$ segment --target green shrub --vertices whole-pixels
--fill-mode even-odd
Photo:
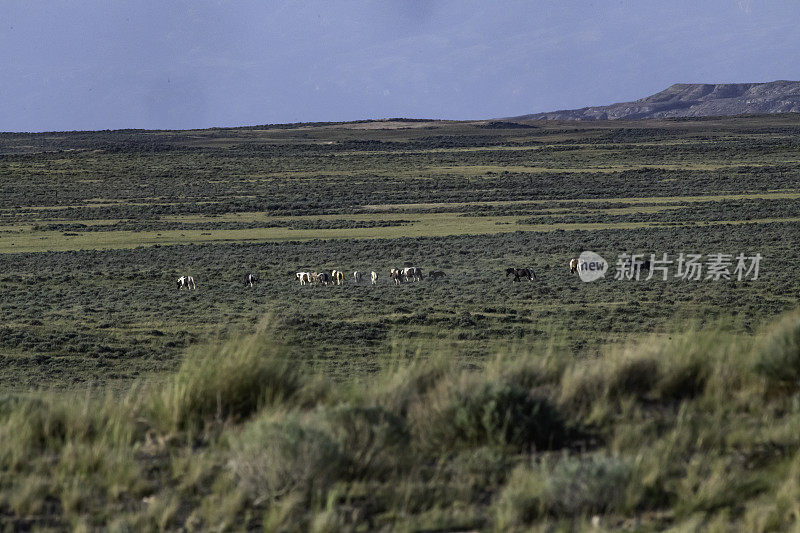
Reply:
[[[229,466],[243,488],[256,502],[275,500],[295,491],[306,499],[321,495],[338,479],[346,474],[347,463],[342,451],[330,436],[318,429],[316,421],[296,415],[285,415],[272,418],[264,418],[253,421],[237,436],[230,440],[231,456]]]
[[[658,382],[660,377],[659,361],[653,355],[636,353],[624,353],[622,354],[612,354],[608,357],[579,363],[564,372],[561,383],[560,404],[569,409],[585,412],[600,404],[630,396],[637,397],[643,396],[650,392]]]
[[[453,383],[446,382],[415,405],[410,415],[412,431],[422,449],[439,450],[455,450],[486,445],[504,447],[509,446],[516,449],[551,449],[561,446],[566,440],[567,431],[560,415],[547,399],[532,396],[528,390],[505,383],[485,382],[465,377]]]
[[[447,376],[451,375],[455,370],[452,360],[444,356],[440,353],[436,353],[434,357],[429,359],[420,359],[420,354],[416,354],[418,358],[410,363],[393,357],[379,376],[363,394],[361,400],[382,406],[387,410],[400,416],[405,417],[410,407]]]
[[[698,454],[686,459],[685,471],[678,484],[676,492],[677,498],[674,507],[678,515],[687,515],[697,512],[706,512],[733,507],[743,500],[748,500],[762,493],[775,484],[774,476],[748,470],[739,458],[728,456],[718,456],[715,452]]]
[[[142,436],[142,428],[134,425],[131,406],[110,396],[104,400],[81,397],[72,394],[60,395],[54,393],[41,399],[29,400],[20,400],[11,407],[5,418],[0,418],[0,468],[13,468],[24,465],[33,458],[43,454],[58,453],[68,444],[101,442],[105,444],[127,446]]]
[[[514,462],[514,456],[494,447],[479,447],[461,452],[445,463],[445,471],[455,479],[482,490],[489,488],[496,488],[505,481]]]
[[[692,357],[685,357],[665,361],[662,365],[661,378],[656,387],[656,395],[663,400],[676,400],[693,397],[701,393],[707,382],[710,367],[708,358]]]
[[[284,351],[268,334],[263,332],[247,337],[232,339],[218,346],[208,345],[190,351],[177,373],[168,380],[160,394],[155,395],[150,407],[156,419],[169,429],[183,429],[200,426],[215,419],[240,419],[248,416],[262,406],[277,404],[294,397],[304,385],[304,379],[297,363],[289,360]]]
[[[795,388],[800,384],[800,313],[794,313],[785,317],[768,330],[757,345],[757,359],[755,365],[756,371],[774,383]]]
[[[541,355],[537,351],[510,355],[500,354],[484,368],[484,374],[493,379],[531,390],[540,387],[557,385],[567,363],[572,360],[571,354],[557,354],[552,349]]]
[[[582,415],[604,413],[603,409],[617,409],[622,399],[676,401],[699,396],[707,390],[711,381],[716,389],[727,388],[730,396],[732,386],[745,387],[749,372],[741,367],[739,354],[744,351],[737,346],[742,340],[730,335],[719,329],[705,331],[690,331],[670,339],[649,339],[621,350],[612,351],[603,357],[575,363],[572,367],[566,369],[562,375],[559,404]]]
[[[553,461],[544,461],[539,464],[521,465],[513,471],[506,486],[501,492],[495,505],[496,526],[502,530],[527,524],[542,516],[550,515],[564,517],[575,517],[589,514],[618,511],[629,505],[628,498],[633,469],[630,463],[614,456],[596,455],[585,457],[564,456]]]
[[[401,447],[408,444],[409,436],[403,420],[379,407],[360,407],[344,404],[331,407],[323,408],[314,413],[314,417],[319,421],[318,427],[325,429],[327,434],[334,440],[348,460],[351,478],[367,477],[380,477],[395,468],[403,451]]]

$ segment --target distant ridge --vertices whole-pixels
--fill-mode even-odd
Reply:
[[[513,120],[534,120],[538,119],[559,120],[601,120],[720,116],[752,114],[800,113],[800,81],[780,80],[764,83],[714,84],[675,84],[658,93],[632,102],[618,103],[610,105],[532,114],[514,117]]]

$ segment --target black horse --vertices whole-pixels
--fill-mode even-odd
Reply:
[[[445,272],[441,271],[437,271],[433,270],[435,271],[430,271],[428,275],[428,278],[435,281],[446,276]]]
[[[643,260],[639,260],[634,263],[629,258],[622,263],[623,268],[628,269],[634,269],[638,267],[640,272],[645,271],[650,271],[651,267],[651,263],[650,259]]]
[[[514,281],[516,282],[520,281],[524,277],[531,281],[536,277],[535,273],[531,269],[525,268],[512,268],[510,267],[506,269],[506,278],[510,275],[514,275]]]
[[[256,274],[249,273],[245,275],[244,280],[244,285],[246,286],[253,287],[255,283],[259,282],[259,276]]]

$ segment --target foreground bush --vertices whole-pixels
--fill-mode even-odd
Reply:
[[[415,405],[410,414],[411,424],[418,444],[425,449],[440,451],[456,450],[463,447],[474,447],[489,445],[504,447],[508,446],[519,450],[552,449],[563,445],[566,439],[567,430],[561,416],[546,398],[533,396],[529,391],[517,386],[500,382],[485,382],[466,376],[455,382],[445,382]]]
[[[497,524],[500,529],[521,526],[545,515],[553,515],[563,517],[582,516],[620,510],[627,504],[633,471],[632,465],[628,462],[615,457],[600,455],[590,455],[586,457],[565,456],[555,459],[517,467],[512,473],[508,483],[501,493],[496,504]]]
[[[313,421],[297,415],[287,415],[277,419],[255,420],[241,434],[232,439],[230,467],[246,491],[251,494],[256,502],[274,500],[289,493],[297,491],[307,498],[320,495],[344,472],[345,460],[341,448],[325,433],[316,428]]]
[[[143,428],[134,422],[135,406],[124,401],[119,405],[116,399],[110,396],[103,401],[96,400],[87,395],[82,397],[76,395],[60,396],[45,393],[42,398],[17,402],[4,416],[0,416],[0,467],[14,469],[29,466],[30,462],[48,454],[59,453],[71,443],[101,443],[112,446],[129,446],[144,435]]]
[[[404,420],[380,407],[363,407],[353,406],[345,403],[331,407],[324,407],[313,413],[317,427],[324,428],[330,437],[339,447],[347,458],[348,475],[353,480],[367,477],[380,478],[398,467],[399,460],[409,443],[409,435]]]
[[[635,527],[768,531],[798,527],[800,409],[793,366],[797,331],[796,313],[755,338],[730,334],[718,328],[636,343],[590,360],[532,352],[499,358],[482,370],[465,370],[441,354],[388,366],[382,373],[345,384],[321,383],[289,359],[268,331],[189,351],[180,370],[162,382],[139,383],[123,395],[34,393],[0,400],[0,525],[2,529],[239,530],[526,530],[540,528],[580,529],[592,524],[614,530]]]
[[[155,394],[151,403],[151,411],[163,428],[184,429],[200,426],[208,421],[247,417],[261,407],[289,401],[300,391],[305,381],[298,364],[288,359],[282,347],[276,343],[270,334],[263,330],[255,335],[231,340],[217,346],[209,345],[190,350],[177,373],[169,379],[160,392]]]
[[[774,383],[795,389],[800,385],[800,313],[794,313],[785,317],[767,330],[757,350],[757,357],[755,365],[756,370]]]

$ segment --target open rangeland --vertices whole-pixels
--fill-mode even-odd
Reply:
[[[800,446],[797,441],[800,347],[798,243],[800,239],[800,118],[792,115],[722,119],[578,123],[537,122],[500,129],[494,122],[394,121],[198,130],[0,134],[0,525],[14,529],[82,527],[233,529],[298,525],[301,530],[382,529],[526,529],[536,524],[615,529],[741,526],[753,530],[779,529],[798,517]],[[676,275],[613,279],[620,254],[689,255],[761,255],[758,279],[683,279]],[[585,284],[568,265],[586,249],[611,263],[606,278]],[[300,284],[297,272],[344,271],[342,285]],[[420,266],[424,278],[395,285],[389,270]],[[536,277],[515,282],[508,268],[529,268]],[[175,280],[190,274],[195,290],[179,290]],[[251,288],[241,282],[249,272],[260,278]]]

